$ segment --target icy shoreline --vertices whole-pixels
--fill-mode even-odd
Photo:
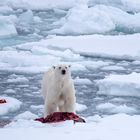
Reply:
[[[134,115],[136,116],[131,116],[123,114],[116,114],[118,115],[114,115],[107,117],[102,118],[86,123],[78,123],[74,125],[73,126],[73,122],[69,121],[63,122],[64,123],[52,124],[43,124],[29,120],[27,121],[21,120],[18,122],[12,123],[11,125],[7,125],[4,129],[0,129],[0,137],[6,139],[4,140],[9,140],[12,138],[23,140],[27,139],[32,139],[36,140],[45,138],[55,140],[53,139],[61,138],[62,140],[69,139],[67,140],[71,139],[92,140],[90,139],[97,140],[125,140],[131,140],[136,139],[134,140],[139,140],[140,118],[140,116]]]

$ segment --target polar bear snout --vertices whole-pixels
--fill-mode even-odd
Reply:
[[[66,74],[66,70],[64,69],[62,69],[61,74],[64,75]]]

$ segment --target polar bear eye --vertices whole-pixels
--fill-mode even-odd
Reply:
[[[61,69],[61,67],[58,68]]]
[[[67,69],[67,67],[64,68]]]

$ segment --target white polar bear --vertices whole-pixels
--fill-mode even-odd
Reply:
[[[64,65],[57,65],[59,66],[54,66],[51,68],[44,74],[42,82],[42,92],[44,99],[45,103],[44,110],[44,117],[45,117],[50,114],[57,111],[64,112],[71,112],[75,113],[75,105],[76,101],[75,92],[74,84],[72,79],[71,76],[70,66]]]

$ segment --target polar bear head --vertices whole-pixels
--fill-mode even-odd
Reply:
[[[55,77],[57,77],[59,79],[69,78],[71,75],[70,67],[72,67],[70,65],[60,64],[62,65],[54,66],[53,67],[55,73]]]

